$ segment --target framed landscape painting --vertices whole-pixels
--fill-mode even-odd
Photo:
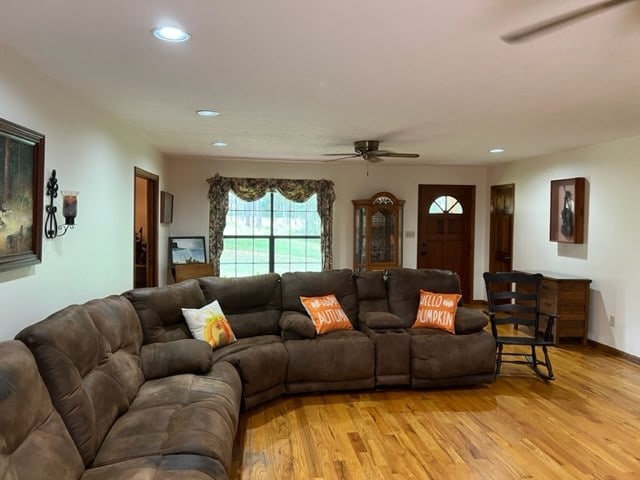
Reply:
[[[204,236],[195,236],[193,237],[169,237],[169,245],[170,261],[171,265],[199,263],[206,263],[205,240]]]
[[[42,226],[44,183],[44,135],[0,118],[0,272],[41,263],[42,241]]]

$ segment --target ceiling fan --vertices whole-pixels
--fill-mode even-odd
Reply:
[[[385,158],[389,157],[402,158],[415,158],[419,157],[419,154],[413,153],[398,153],[386,150],[380,150],[379,147],[380,142],[375,140],[361,140],[354,142],[354,149],[356,153],[339,153],[325,154],[325,156],[334,156],[339,158],[330,159],[325,161],[330,162],[351,158],[361,157],[365,160],[372,163],[381,162]]]
[[[638,0],[606,0],[587,6],[583,7],[515,31],[502,36],[501,39],[507,43],[513,43],[522,42],[528,40],[532,37],[563,26],[569,23],[623,4]]]

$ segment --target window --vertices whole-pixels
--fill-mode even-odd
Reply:
[[[446,213],[451,214],[463,214],[463,208],[459,201],[455,197],[449,196],[440,196],[433,201],[429,208],[429,214],[442,214]]]
[[[311,195],[305,202],[296,202],[289,200],[277,191],[267,193],[260,199],[253,201],[245,201],[238,197],[233,191],[229,191],[226,224],[223,234],[223,248],[220,260],[220,276],[233,277],[261,274],[269,272],[283,273],[290,271],[320,271],[322,267],[321,240],[321,222],[317,206],[317,195]]]

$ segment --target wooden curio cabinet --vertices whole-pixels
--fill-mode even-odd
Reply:
[[[354,210],[354,271],[375,270],[383,270],[389,268],[402,266],[402,228],[404,200],[400,200],[388,192],[379,192],[369,199],[359,200],[353,200]]]

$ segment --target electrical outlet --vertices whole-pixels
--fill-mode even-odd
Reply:
[[[615,326],[615,317],[614,315],[610,315],[609,318],[609,325],[613,327]]]

